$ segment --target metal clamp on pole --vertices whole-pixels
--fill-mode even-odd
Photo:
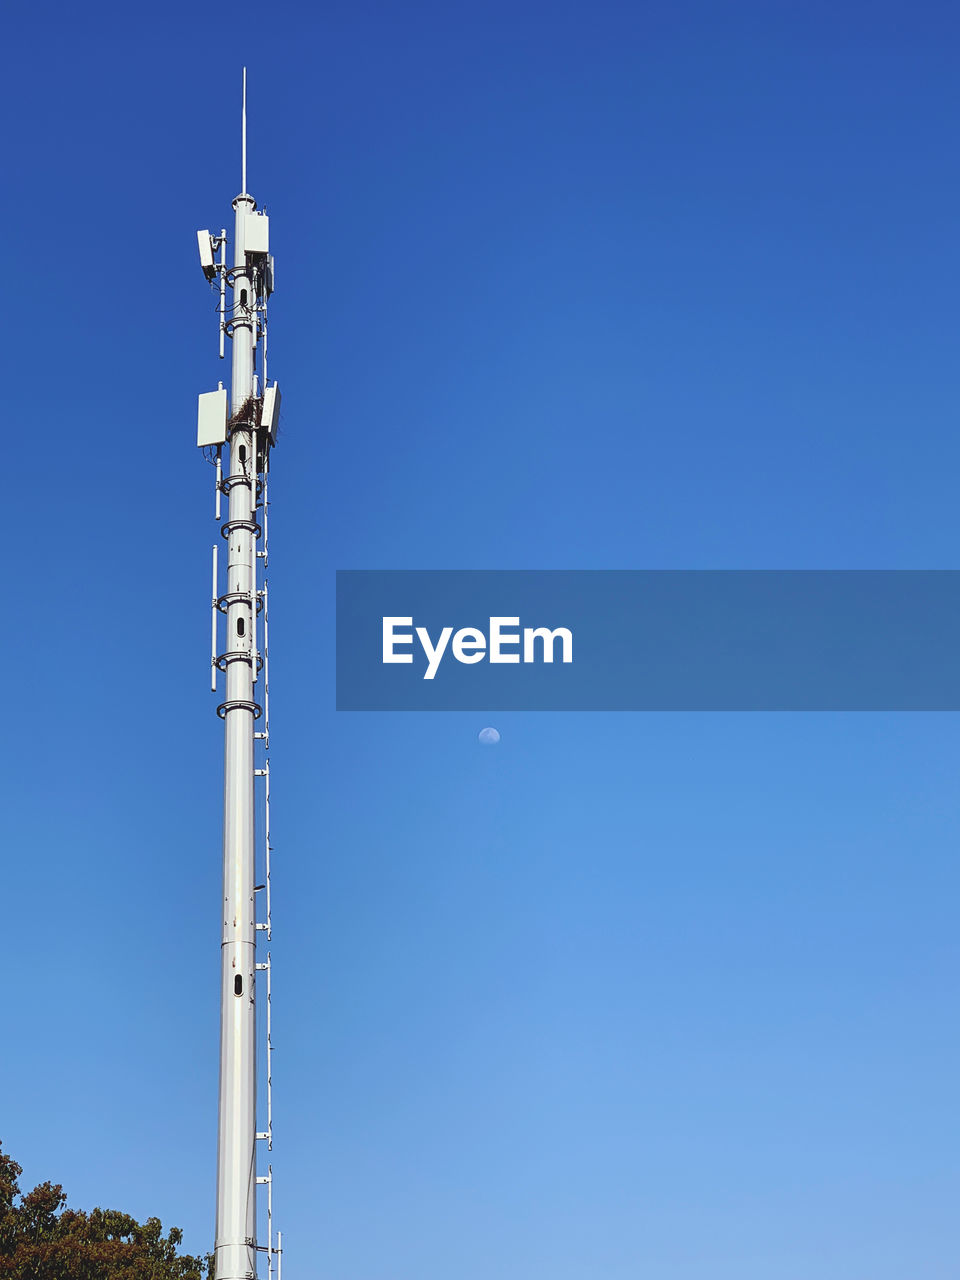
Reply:
[[[221,613],[226,614],[230,605],[237,604],[247,604],[252,610],[253,606],[249,593],[237,591],[221,594],[216,600],[216,606]],[[262,612],[264,606],[261,592],[256,592],[255,596],[256,602],[256,611],[258,615]]]
[[[251,519],[240,518],[228,520],[222,524],[220,532],[222,537],[228,538],[233,531],[240,530],[251,533],[256,539],[260,538],[262,532],[261,527],[257,522]]]
[[[225,718],[230,711],[239,710],[244,710],[252,712],[255,720],[260,718],[262,714],[262,707],[257,703],[251,700],[241,699],[232,699],[218,705],[217,710],[217,714],[221,719]]]

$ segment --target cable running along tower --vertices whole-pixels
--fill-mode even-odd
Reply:
[[[268,1277],[280,1280],[282,1237],[273,1231],[272,1165],[258,1160],[258,1145],[272,1151],[270,952],[256,946],[271,939],[270,859],[270,761],[267,551],[269,457],[275,441],[280,399],[278,388],[267,383],[267,300],[273,289],[273,259],[269,251],[269,219],[246,189],[246,72],[243,76],[241,193],[234,199],[233,264],[228,264],[228,233],[197,232],[202,272],[219,294],[219,355],[224,358],[225,337],[232,339],[232,376],[229,396],[224,386],[199,396],[197,443],[216,467],[215,515],[226,543],[226,582],[221,582],[218,544],[213,546],[211,688],[216,692],[220,681],[224,696],[216,710],[224,724],[223,855],[220,1040],[215,1255],[215,1280],[256,1280],[258,1252],[266,1255]],[[257,978],[262,978],[265,1002],[260,1024],[265,1035],[265,1125],[257,1128]],[[257,1186],[265,1187],[266,1244],[257,1242]],[[227,502],[227,519],[222,520],[222,498]]]

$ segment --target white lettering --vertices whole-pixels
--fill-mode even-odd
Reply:
[[[417,627],[416,632],[428,659],[428,666],[423,678],[433,680],[453,630],[451,626],[442,629],[437,645],[433,647],[428,631],[423,627]]]
[[[501,626],[514,626],[519,627],[519,617],[490,617],[490,654],[489,659],[491,663],[520,663],[520,654],[502,653],[501,645],[516,645],[519,650],[520,640],[520,633],[506,633],[501,631]]]
[[[427,665],[422,679],[433,680],[449,647],[456,661],[467,666],[482,662],[489,652],[490,664],[553,663],[558,640],[561,647],[561,662],[569,665],[573,660],[573,634],[569,628],[523,628],[521,634],[519,617],[493,616],[489,617],[489,650],[487,634],[477,628],[465,627],[454,632],[453,626],[442,627],[435,645],[426,627],[418,626],[413,631],[403,629],[413,627],[413,617],[382,616],[382,660],[384,664],[412,664],[413,653],[399,652],[400,648],[414,645],[414,633],[427,659]],[[523,652],[508,652],[514,648]]]
[[[562,627],[552,630],[545,628],[524,628],[524,663],[532,663],[536,662],[535,647],[535,639],[540,638],[543,644],[543,662],[552,664],[554,660],[554,641],[559,636],[562,641],[562,663],[572,663],[573,636],[570,630]]]
[[[463,628],[456,633],[453,644],[453,652],[456,660],[464,664],[471,665],[483,660],[486,643],[486,638],[481,631],[471,628]]]
[[[384,664],[393,663],[404,663],[409,664],[413,662],[413,655],[396,653],[395,644],[412,644],[413,637],[412,633],[402,634],[394,634],[394,626],[412,626],[412,617],[386,616],[382,618],[383,630],[382,640],[383,654],[382,660]]]

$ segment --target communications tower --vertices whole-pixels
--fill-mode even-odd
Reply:
[[[280,1277],[282,1238],[273,1232],[272,1165],[258,1160],[258,1145],[272,1151],[270,952],[258,953],[258,942],[269,943],[272,930],[270,884],[270,762],[267,552],[269,459],[275,442],[280,402],[279,388],[267,382],[267,301],[273,290],[274,268],[269,248],[269,218],[246,189],[246,73],[243,69],[241,190],[234,200],[234,233],[228,262],[228,233],[197,232],[203,274],[219,293],[219,355],[224,358],[225,338],[232,339],[232,375],[229,394],[223,386],[199,396],[197,443],[216,467],[215,515],[226,544],[226,578],[220,579],[218,544],[213,546],[211,689],[224,692],[216,711],[224,723],[222,932],[221,937],[221,994],[215,1256],[215,1280],[256,1280],[258,1253],[266,1254],[268,1277]],[[262,974],[264,993],[266,1123],[257,1126],[257,978]],[[257,1243],[257,1185],[266,1187],[266,1243]],[[221,499],[227,500],[227,518],[222,520]]]

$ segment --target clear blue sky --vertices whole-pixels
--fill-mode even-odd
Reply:
[[[0,1134],[31,1180],[60,1179],[77,1206],[108,1205],[182,1225],[195,1251],[212,1243],[217,1061],[220,727],[207,686],[211,474],[194,447],[195,396],[220,378],[212,297],[197,267],[194,230],[222,226],[239,185],[238,68],[250,69],[250,188],[269,211],[279,280],[271,311],[271,370],[284,388],[283,434],[274,459],[271,569],[275,832],[276,1200],[290,1278],[365,1280],[953,1280],[958,1257],[957,717],[944,715],[337,715],[333,710],[333,576],[336,568],[957,567],[958,39],[956,6],[930,3],[352,3],[316,6],[21,6],[7,16],[4,94],[6,401],[4,808],[6,929]],[[503,733],[495,749],[475,739],[488,721]]]

